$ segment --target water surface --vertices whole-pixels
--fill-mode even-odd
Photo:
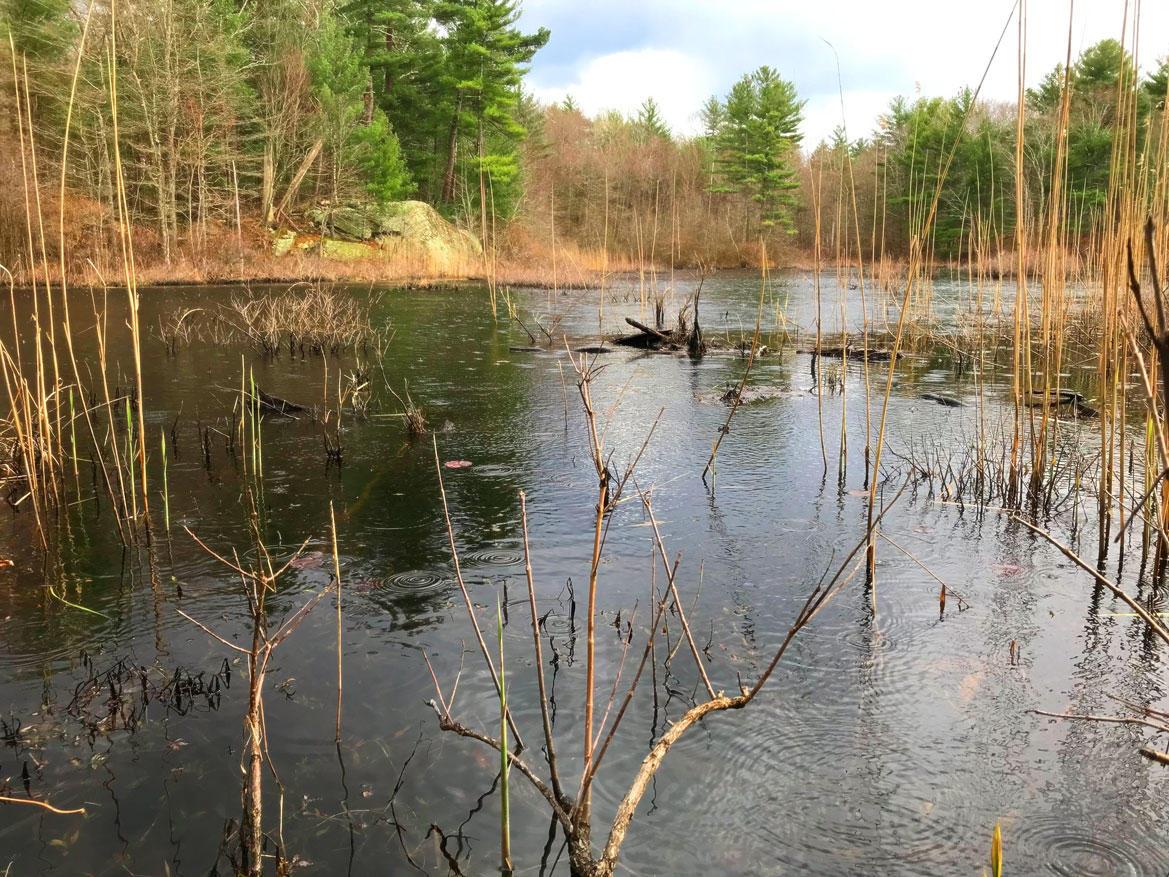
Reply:
[[[858,575],[801,635],[758,700],[742,713],[714,715],[688,732],[665,760],[632,825],[621,856],[622,874],[978,874],[998,821],[1012,874],[1169,874],[1163,770],[1135,755],[1146,734],[1132,727],[1051,721],[1027,711],[1115,712],[1109,693],[1164,709],[1162,649],[1123,607],[1049,546],[996,512],[946,502],[922,485],[904,494],[883,529],[913,556],[881,544],[874,595]],[[160,434],[178,420],[167,469],[173,532],[148,551],[121,549],[104,498],[94,501],[88,459],[78,467],[82,500],[62,517],[51,561],[43,561],[29,514],[15,513],[0,531],[0,547],[16,566],[0,572],[0,700],[6,725],[0,768],[10,793],[87,809],[80,817],[9,804],[0,827],[0,862],[14,874],[228,874],[220,849],[226,821],[240,815],[239,761],[246,680],[237,656],[178,615],[179,608],[231,641],[246,642],[246,607],[237,581],[182,530],[188,527],[216,551],[247,550],[240,463],[216,436],[208,466],[199,448],[199,427],[226,427],[243,362],[268,393],[315,406],[356,363],[353,355],[266,358],[242,344],[195,343],[170,356],[153,336],[142,349],[153,492],[161,486]],[[454,713],[466,725],[497,732],[498,708],[454,579],[430,438],[408,438],[391,394],[379,389],[375,417],[345,417],[343,467],[328,466],[318,422],[270,418],[263,423],[265,535],[272,552],[286,558],[307,537],[309,551],[269,603],[279,618],[329,583],[329,503],[336,509],[343,581],[344,736],[335,748],[335,605],[329,597],[276,654],[265,692],[270,754],[284,788],[283,819],[270,775],[265,822],[308,874],[454,873],[487,874],[498,868],[498,758],[483,746],[438,731],[424,652],[447,691],[462,669]],[[862,538],[871,483],[889,500],[906,474],[894,454],[916,445],[959,453],[1008,396],[1004,367],[975,374],[940,347],[918,349],[898,365],[888,414],[891,451],[879,479],[867,477],[863,369],[824,360],[823,372],[843,375],[844,391],[816,394],[809,347],[818,317],[811,275],[776,274],[763,305],[764,342],[777,351],[758,360],[752,382],[776,390],[771,399],[740,408],[718,454],[713,491],[699,477],[728,409],[718,399],[742,375],[746,359],[726,352],[700,360],[621,349],[601,357],[592,393],[602,414],[620,399],[603,439],[615,472],[624,470],[661,416],[634,478],[651,496],[667,552],[682,552],[678,579],[716,687],[732,691],[766,665],[812,586]],[[576,345],[618,332],[625,316],[646,317],[635,281],[604,293],[512,291],[517,316],[536,334],[539,352],[502,301],[495,320],[484,289],[344,291],[375,302],[374,323],[393,327],[383,375],[425,408],[441,459],[473,464],[443,471],[459,554],[479,622],[493,635],[496,600],[506,601],[505,646],[513,707],[538,765],[539,717],[521,541],[519,491],[525,491],[544,646],[563,772],[580,770],[584,641],[580,614],[590,561],[596,486],[575,379],[562,342],[547,347],[535,323],[559,325]],[[648,624],[653,531],[631,484],[629,498],[614,511],[599,573],[598,689],[606,700],[623,651],[614,620]],[[697,675],[684,650],[637,697],[594,791],[597,840],[651,743],[698,695]],[[521,873],[568,873],[543,800],[512,775],[513,851]],[[732,345],[754,333],[759,278],[726,272],[705,282],[701,318],[706,333]],[[148,328],[183,307],[225,304],[239,289],[143,289],[140,321]],[[863,325],[858,289],[841,299],[827,274],[820,314],[826,333]],[[941,331],[955,327],[974,297],[967,283],[938,282],[933,293]],[[1119,580],[1161,608],[1130,558]],[[970,605],[939,615],[937,576]],[[1092,422],[1061,424],[1066,441],[1091,448]],[[110,696],[147,681],[148,706]],[[694,282],[678,278],[669,308],[671,320]],[[124,346],[111,353],[111,373],[132,371]],[[968,404],[951,409],[919,397],[941,392]],[[847,428],[847,466],[838,470],[842,418]],[[82,358],[94,355],[91,330],[78,336]],[[886,364],[874,364],[871,382],[883,388]],[[874,324],[893,311],[870,304]],[[1067,507],[1051,527],[1067,530]]]

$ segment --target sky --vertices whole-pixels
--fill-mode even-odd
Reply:
[[[610,108],[632,115],[647,97],[654,97],[673,131],[686,136],[700,132],[698,109],[711,94],[724,95],[740,76],[765,63],[793,82],[805,104],[804,147],[811,148],[844,121],[850,139],[869,136],[892,99],[898,95],[953,96],[961,87],[978,85],[1005,25],[1007,29],[984,86],[981,97],[1014,102],[1018,79],[1018,28],[1012,0],[611,0],[524,0],[521,24],[527,31],[546,26],[553,36],[535,58],[526,85],[544,102],[561,101],[569,94],[588,116]],[[1067,56],[1069,30],[1069,0],[1026,0],[1026,83],[1031,86]],[[1072,58],[1103,38],[1120,38],[1125,29],[1125,0],[1076,0],[1071,25]],[[1169,52],[1169,0],[1143,0],[1136,57],[1146,71]],[[1132,47],[1132,4],[1129,0],[1126,46]]]

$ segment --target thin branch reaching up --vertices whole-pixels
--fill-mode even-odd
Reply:
[[[560,783],[549,714],[543,666],[542,649],[535,595],[533,574],[529,544],[525,492],[520,489],[521,516],[525,569],[531,614],[532,628],[540,701],[542,725],[545,739],[546,757],[549,768],[549,776],[553,792],[558,800],[563,801],[563,793]]]
[[[767,276],[766,267],[767,263],[766,250],[761,240],[762,277],[758,311],[756,324],[749,357],[746,368],[733,398],[728,416],[715,441],[710,455],[702,473],[702,479],[705,485],[707,475],[715,462],[716,455],[722,441],[729,432],[731,421],[741,403],[742,394],[757,354],[761,327],[761,321],[765,297]]]
[[[466,584],[461,571],[441,470],[441,466],[437,448],[437,438],[432,436],[436,469],[440,490],[445,521],[457,582],[463,595],[468,615],[474,630],[482,655],[491,675],[498,697],[501,689],[498,674],[478,624]],[[508,709],[508,722],[516,739],[517,748],[521,751],[526,748],[510,709]]]
[[[668,578],[668,588],[678,612],[684,634],[709,697],[713,700],[716,695],[693,637],[676,587],[674,573],[670,568],[669,561],[661,537],[658,524],[652,510],[651,501],[648,493],[642,492],[641,497],[648,516],[653,529],[660,557],[665,566]]]

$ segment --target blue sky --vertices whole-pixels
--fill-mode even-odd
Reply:
[[[553,38],[534,60],[527,84],[543,101],[561,100],[568,93],[589,115],[610,107],[632,113],[648,95],[655,97],[675,131],[694,134],[698,129],[697,111],[709,94],[724,94],[739,76],[765,63],[778,69],[806,99],[804,134],[807,147],[830,134],[843,117],[832,43],[839,57],[849,137],[868,136],[891,99],[899,94],[953,95],[962,85],[976,85],[1013,7],[1013,0],[962,2],[951,0],[803,0],[525,0],[521,23],[524,28],[548,27]],[[1028,0],[1027,81],[1031,85],[1066,56],[1070,8],[1067,0]],[[1106,37],[1120,38],[1124,28],[1125,0],[1077,0],[1072,28],[1072,55]],[[1144,0],[1137,57],[1146,69],[1169,52],[1169,0]],[[1013,19],[984,87],[984,97],[1013,101],[1017,85],[1018,26]],[[1130,0],[1127,45],[1132,46],[1132,12]]]

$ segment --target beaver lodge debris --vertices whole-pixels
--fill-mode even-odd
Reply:
[[[702,335],[700,331],[691,328],[684,311],[679,313],[679,317],[675,328],[669,332],[650,327],[630,317],[625,317],[625,322],[639,331],[633,334],[612,339],[613,344],[625,347],[664,352],[688,352],[692,357],[710,350],[730,350],[745,356],[749,355],[752,344],[750,338],[732,344]],[[768,351],[767,347],[760,345],[755,352],[756,357],[765,355]]]

